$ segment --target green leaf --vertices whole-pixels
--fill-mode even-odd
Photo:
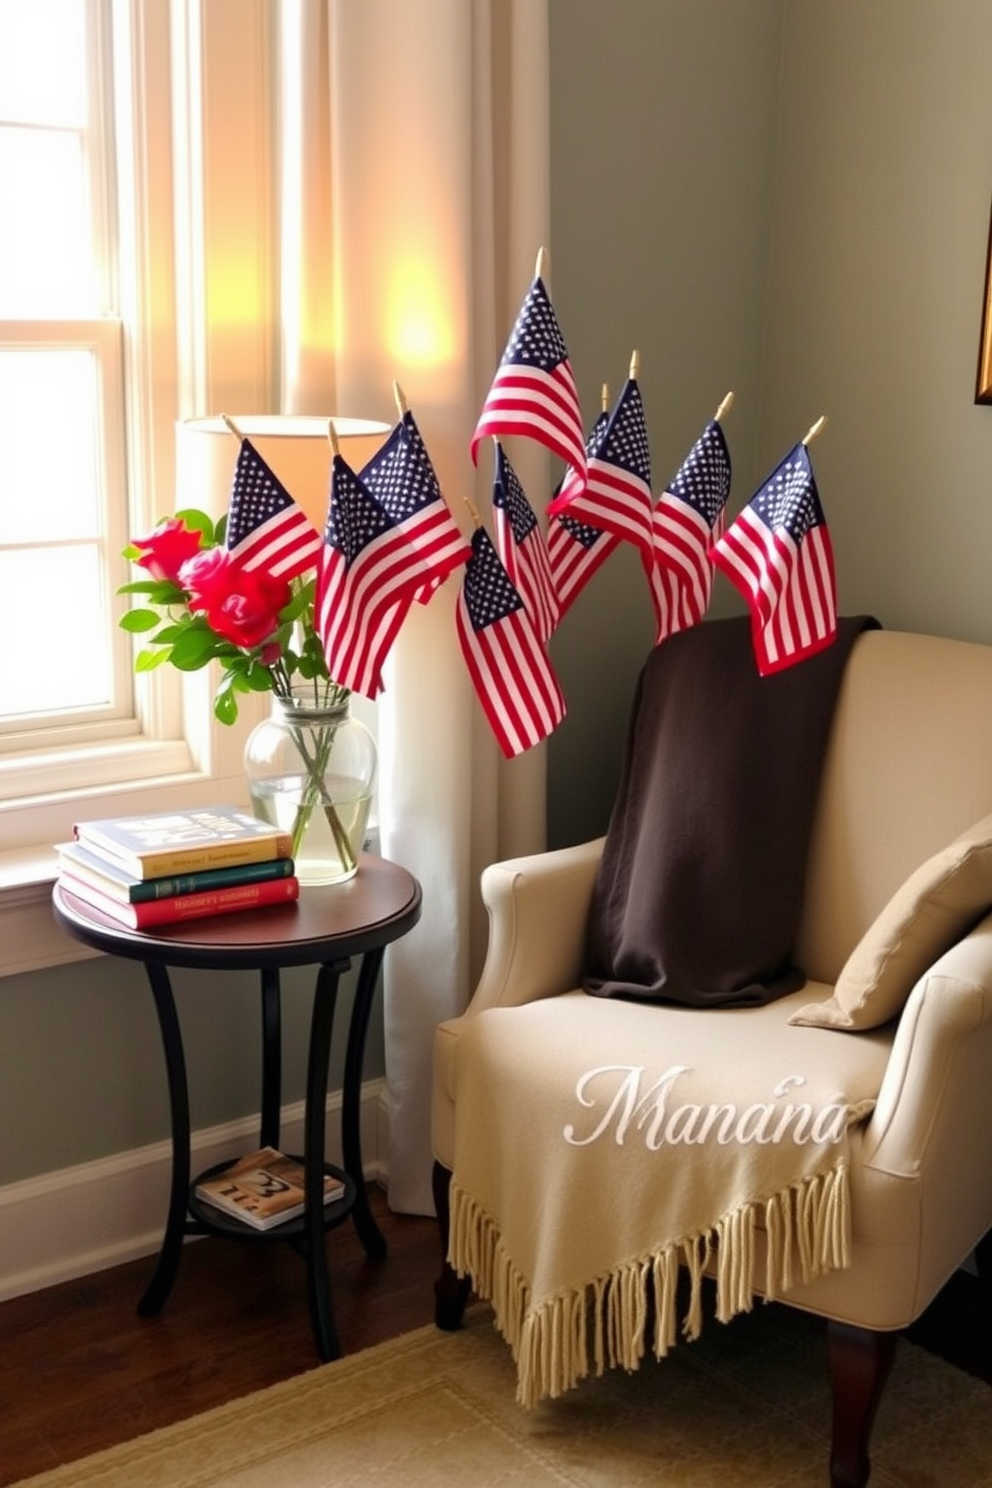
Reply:
[[[166,647],[156,651],[152,651],[145,649],[139,652],[135,658],[134,669],[136,673],[148,673],[171,659],[171,648]]]
[[[256,666],[248,670],[244,679],[249,690],[256,692],[262,692],[272,690],[272,676],[267,667]]]
[[[218,654],[218,640],[206,625],[195,622],[184,628],[172,647],[171,661],[178,669],[189,671],[200,669]]]
[[[201,510],[194,508],[182,508],[173,514],[176,519],[184,522],[187,528],[193,531],[198,531],[201,535],[201,547],[213,547],[217,541],[215,535],[213,519]]]
[[[116,590],[117,594],[141,594],[147,596],[151,602],[162,606],[185,605],[186,597],[184,591],[170,580],[145,579],[127,583]]]
[[[119,627],[130,633],[142,633],[153,629],[160,625],[162,617],[154,611],[146,609],[134,609],[127,612],[119,619]]]
[[[220,545],[225,543],[228,523],[228,514],[226,511],[219,519],[216,524],[214,530],[214,535],[215,545]]]
[[[236,698],[231,690],[223,693],[218,691],[214,703],[214,714],[222,724],[230,725],[236,722],[238,715],[238,706]]]

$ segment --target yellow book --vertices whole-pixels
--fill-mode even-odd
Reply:
[[[291,856],[291,835],[239,808],[221,804],[173,812],[78,822],[73,829],[75,839],[90,851],[126,868],[138,880],[285,858]]]

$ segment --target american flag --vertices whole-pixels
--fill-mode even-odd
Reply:
[[[759,673],[765,676],[795,663],[831,644],[837,634],[835,569],[832,545],[805,444],[799,444],[786,456],[712,548],[713,559],[746,598],[752,615],[752,635]]]
[[[565,343],[543,280],[536,276],[519,313],[483,407],[471,443],[471,458],[476,464],[478,447],[484,437],[519,434],[530,437],[574,467],[583,479],[586,465],[581,407]]]
[[[359,473],[365,487],[423,559],[425,578],[417,596],[424,603],[453,570],[466,562],[470,551],[468,543],[451,515],[420,432],[412,413],[407,410],[382,446]]]
[[[634,543],[639,553],[655,614],[657,640],[667,632],[671,597],[670,586],[656,562],[653,543],[653,505],[649,445],[643,403],[637,381],[631,376],[626,383],[609,416],[605,431],[596,451],[589,457],[585,490],[578,490],[567,475],[561,490],[548,507],[550,515],[563,515],[602,529],[617,539]]]
[[[518,593],[509,578],[484,527],[475,530],[456,608],[456,626],[463,655],[478,697],[504,755],[509,759],[540,742],[552,732],[565,715],[564,697],[550,663]]]
[[[510,580],[518,590],[541,641],[549,640],[558,622],[559,607],[552,577],[546,541],[540,525],[513,467],[501,445],[497,443],[492,501],[497,550]]]
[[[606,559],[617,548],[619,537],[566,514],[552,516],[549,525],[547,542],[550,567],[559,607],[559,622],[578,595]],[[604,411],[598,416],[586,440],[587,460],[595,453],[605,433],[609,420],[608,412]],[[581,489],[570,469],[555,496]]]
[[[341,685],[371,699],[381,690],[382,666],[416,592],[423,585],[426,569],[423,557],[339,454],[333,460],[329,511],[315,588],[314,620],[330,675]]]
[[[610,413],[604,433],[588,460],[584,489],[575,479],[573,470],[567,474],[560,491],[548,506],[549,515],[566,515],[614,534],[622,540],[633,542],[644,555],[650,557],[652,550],[652,498],[649,444],[643,404],[637,381],[629,378]]]
[[[653,533],[656,562],[669,581],[669,635],[699,623],[708,609],[712,592],[713,564],[710,554],[711,544],[723,534],[725,509],[731,485],[731,459],[720,421],[711,419],[656,505],[653,514]]]
[[[292,579],[317,565],[322,547],[321,536],[302,508],[298,505],[248,439],[242,438],[229,503],[226,548],[248,570],[260,569],[276,577]]]

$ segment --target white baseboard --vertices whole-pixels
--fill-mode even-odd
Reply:
[[[163,1233],[170,1189],[171,1145],[166,1141],[0,1187],[0,1301],[157,1253]],[[384,1080],[363,1083],[361,1105],[362,1157],[366,1180],[385,1180],[388,1175],[388,1103]],[[191,1161],[193,1174],[257,1144],[260,1119],[256,1116],[192,1133]],[[304,1105],[300,1102],[282,1109],[281,1146],[287,1151],[302,1151]],[[341,1164],[340,1092],[328,1096],[326,1138],[328,1162]]]

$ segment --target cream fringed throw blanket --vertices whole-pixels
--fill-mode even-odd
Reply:
[[[888,1055],[888,1037],[864,1034],[845,1047],[845,1089],[836,1088],[829,1031],[789,1027],[788,1014],[819,985],[765,1006],[705,1011],[590,998],[581,990],[519,1008],[489,1009],[473,1020],[459,1039],[452,1076],[458,1111],[448,1259],[489,1300],[518,1367],[518,1398],[526,1407],[564,1392],[588,1374],[614,1366],[636,1369],[649,1345],[659,1358],[675,1343],[680,1322],[689,1339],[701,1331],[703,1269],[713,1260],[717,1286],[716,1312],[721,1321],[750,1308],[755,1290],[774,1299],[797,1282],[849,1263],[848,1166],[858,1121],[871,1111]],[[692,1291],[684,1319],[676,1316],[676,1285],[680,1264],[688,1268]],[[549,1049],[555,1049],[554,1078],[549,1082]]]

